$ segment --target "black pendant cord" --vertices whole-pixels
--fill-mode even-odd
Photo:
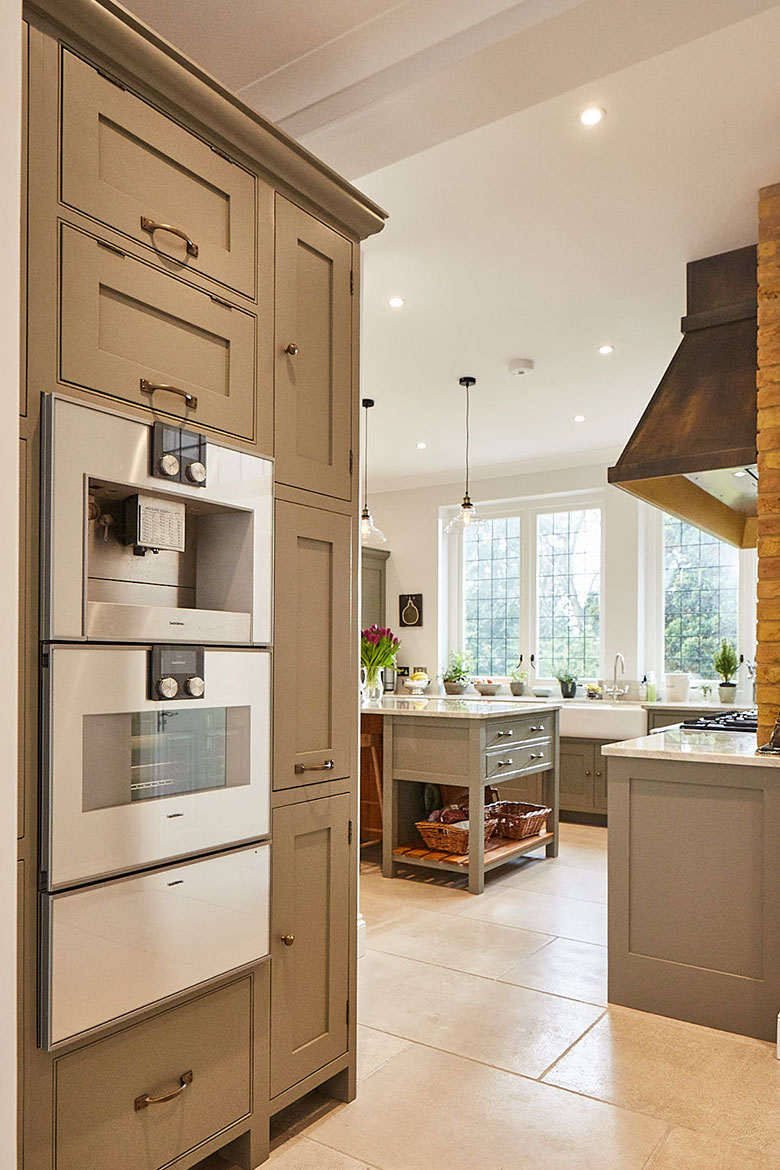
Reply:
[[[470,414],[470,387],[466,385],[466,432],[465,455],[465,495],[469,497],[469,448],[470,426],[469,418]]]
[[[368,436],[368,408],[365,408],[365,424],[364,447],[364,463],[363,467],[364,489],[364,500],[363,504],[364,508],[368,508],[367,499],[367,472]]]

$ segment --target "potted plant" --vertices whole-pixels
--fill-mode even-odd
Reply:
[[[468,653],[457,650],[450,650],[447,667],[442,677],[446,694],[451,695],[459,695],[464,693],[469,684],[470,669],[472,668],[472,660]]]
[[[520,663],[510,673],[510,690],[512,695],[517,697],[524,695],[526,681],[528,676],[526,671],[520,669]]]
[[[578,681],[567,665],[567,667],[561,669],[554,674],[560,685],[561,694],[564,699],[569,699],[574,698],[576,694]]]
[[[361,631],[361,671],[365,671],[365,677],[362,682],[365,699],[369,701],[381,699],[383,691],[382,670],[388,667],[394,667],[396,663],[396,655],[400,642],[388,627],[380,627],[375,624]]]
[[[737,684],[732,680],[738,670],[738,660],[734,645],[724,638],[719,649],[713,657],[713,664],[717,673],[722,680],[718,687],[720,700],[724,703],[733,703],[735,698]]]

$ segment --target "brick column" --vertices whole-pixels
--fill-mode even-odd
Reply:
[[[762,744],[768,741],[780,708],[780,183],[761,189],[759,199],[758,288],[758,370],[757,374],[758,406],[758,579],[757,640],[757,691],[759,726],[758,743]]]

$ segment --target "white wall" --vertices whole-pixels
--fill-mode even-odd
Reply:
[[[3,750],[0,778],[0,1166],[10,1168],[16,1164],[16,940],[17,706],[17,530],[19,350],[19,274],[21,75],[20,3],[8,0],[0,5],[0,254],[3,263],[0,284],[0,461],[3,505],[0,511],[0,666],[0,740]]]
[[[425,665],[432,676],[438,671],[449,646],[445,622],[446,598],[439,593],[439,508],[458,503],[462,495],[462,482],[389,492],[370,493],[371,510],[378,527],[386,534],[391,555],[388,564],[387,589],[387,622],[403,638],[399,661],[402,665]],[[604,492],[605,571],[603,584],[604,644],[604,667],[608,668],[618,650],[625,656],[627,678],[640,677],[653,664],[646,660],[644,625],[639,619],[639,600],[643,567],[640,555],[641,505],[625,492],[606,486],[606,465],[550,469],[542,465],[522,473],[493,479],[472,477],[471,495],[477,505],[561,493]],[[424,626],[419,628],[399,630],[398,594],[422,591],[424,598]]]

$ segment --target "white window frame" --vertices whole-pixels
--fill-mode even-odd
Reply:
[[[538,657],[536,647],[538,621],[536,575],[536,529],[538,515],[585,509],[599,509],[601,517],[600,607],[599,613],[600,657],[599,677],[604,678],[605,648],[605,618],[604,611],[607,513],[605,490],[587,492],[555,493],[478,505],[478,515],[486,519],[518,516],[520,520],[521,602],[518,635],[518,655],[523,652],[523,668],[531,673],[530,656]],[[462,530],[448,536],[443,534],[441,568],[446,567],[446,589],[441,590],[442,601],[440,629],[446,632],[446,643],[439,644],[441,669],[445,668],[449,649],[465,646],[465,611],[463,591],[463,540]],[[533,673],[533,680],[537,685],[555,687],[558,680]],[[451,507],[441,509],[442,529],[459,508]],[[524,595],[529,600],[523,605]]]

